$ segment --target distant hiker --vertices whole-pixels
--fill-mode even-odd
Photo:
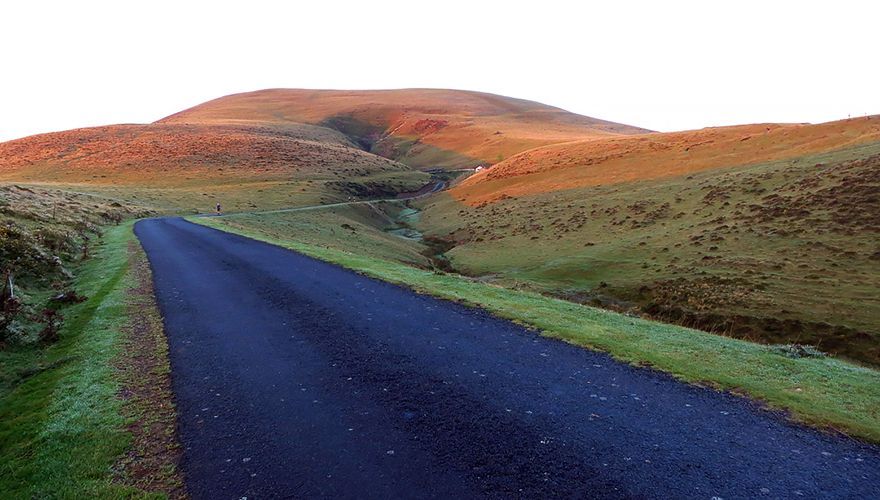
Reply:
[[[216,214],[218,215],[222,215],[221,203],[217,203],[216,206]]]

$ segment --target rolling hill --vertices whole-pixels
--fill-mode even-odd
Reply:
[[[820,124],[764,124],[724,127],[681,132],[643,134],[630,137],[615,137],[576,141],[539,147],[518,154],[466,180],[452,192],[457,198],[470,204],[476,204],[497,199],[504,196],[518,196],[576,188],[672,177],[718,168],[739,166],[800,157],[880,141],[880,115]]]
[[[192,125],[159,123],[144,125],[114,125],[38,135],[0,144],[0,181],[51,185],[144,203],[166,210],[208,210],[219,200],[230,210],[283,207],[343,200],[353,196],[379,196],[417,188],[428,182],[429,176],[400,163],[362,151],[341,134],[329,129],[301,124],[290,124],[282,128],[264,126]]]
[[[556,296],[756,341],[818,345],[821,350],[880,366],[880,304],[876,292],[880,287],[880,248],[877,244],[880,226],[880,117],[875,116],[816,125],[757,125],[568,143],[532,149],[467,179],[443,195],[421,202],[422,214],[416,226],[432,238],[444,241],[443,252],[457,271],[506,286],[527,287]]]
[[[162,119],[160,123],[228,124],[271,124],[281,126],[293,123],[306,123],[324,126],[343,132],[367,150],[418,168],[443,168],[472,167],[478,164],[493,163],[530,148],[555,143],[592,138],[644,133],[648,130],[579,115],[539,103],[479,92],[433,89],[412,89],[365,91],[270,89],[222,97]]]

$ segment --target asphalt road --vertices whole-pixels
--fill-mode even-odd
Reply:
[[[424,296],[277,247],[174,219],[141,220],[135,228],[152,264],[156,290],[170,344],[173,382],[184,454],[182,466],[190,494],[196,499],[305,497],[364,498],[570,497],[615,498],[877,498],[880,486],[880,448],[792,424],[742,398],[679,383],[666,375],[617,363],[605,355],[544,338],[531,331],[478,310]]]

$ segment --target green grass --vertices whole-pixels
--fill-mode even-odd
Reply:
[[[89,298],[85,302],[63,309],[65,319],[60,341],[48,348],[33,346],[10,351],[0,351],[0,361],[6,370],[19,372],[18,382],[4,387],[0,393],[0,490],[5,498],[111,498],[141,496],[137,490],[113,482],[113,464],[130,443],[130,436],[124,427],[126,423],[120,413],[121,402],[117,397],[119,385],[112,363],[117,354],[121,338],[120,327],[126,319],[124,298],[126,290],[134,283],[128,273],[127,243],[133,240],[132,224],[128,223],[106,230],[99,251],[77,269],[77,291]]]
[[[393,283],[405,285],[418,292],[481,307],[499,316],[537,328],[546,335],[582,346],[607,352],[625,362],[650,365],[686,381],[741,392],[775,407],[789,410],[795,419],[822,427],[831,427],[870,441],[880,442],[880,372],[832,358],[789,358],[770,347],[671,325],[634,318],[525,291],[519,291],[477,282],[457,275],[437,274],[395,262],[349,252],[344,250],[301,243],[292,236],[271,235],[227,219],[192,218],[193,222],[279,245]]]
[[[356,204],[265,214],[234,214],[223,218],[226,224],[241,229],[258,229],[264,234],[280,239],[286,235],[295,235],[297,241],[316,246],[344,249],[357,254],[385,260],[392,260],[420,267],[429,267],[429,260],[420,253],[425,247],[416,241],[410,240],[393,235],[386,230],[396,226],[391,208],[397,203],[377,203],[368,204]]]

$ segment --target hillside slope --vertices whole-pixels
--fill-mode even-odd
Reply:
[[[443,248],[455,270],[506,286],[527,287],[578,302],[590,303],[746,339],[776,344],[795,343],[818,345],[821,350],[880,366],[880,275],[878,238],[880,223],[880,140],[850,148],[755,164],[702,170],[629,182],[597,175],[594,185],[542,192],[534,174],[508,178],[518,190],[512,198],[501,188],[488,203],[478,197],[458,199],[475,187],[493,186],[493,182],[477,179],[441,196],[423,201],[419,229],[446,242]],[[601,174],[606,165],[583,167]],[[792,150],[781,150],[775,154],[796,155]],[[642,167],[651,167],[646,156]]]
[[[0,182],[48,184],[151,204],[158,207],[209,210],[215,202],[221,202],[231,210],[283,207],[343,200],[350,196],[374,197],[417,188],[428,182],[429,177],[402,164],[361,150],[340,133],[326,128],[300,124],[289,124],[284,127],[257,126],[151,124],[147,125],[118,125],[80,129],[33,136],[0,144]]]
[[[536,148],[516,155],[470,178],[455,189],[454,194],[459,200],[474,204],[496,200],[505,196],[520,196],[576,188],[680,176],[715,168],[747,165],[820,153],[880,141],[880,115],[813,125],[796,124],[792,125],[767,124],[712,128],[684,132],[644,134],[631,137],[615,137],[558,144]]]
[[[527,149],[548,144],[591,138],[643,133],[647,130],[579,115],[539,103],[478,92],[434,89],[415,89],[360,91],[286,89],[269,89],[221,97],[162,119],[159,123],[234,124],[271,124],[310,123],[340,130],[370,151],[416,167],[463,167],[496,162]]]

